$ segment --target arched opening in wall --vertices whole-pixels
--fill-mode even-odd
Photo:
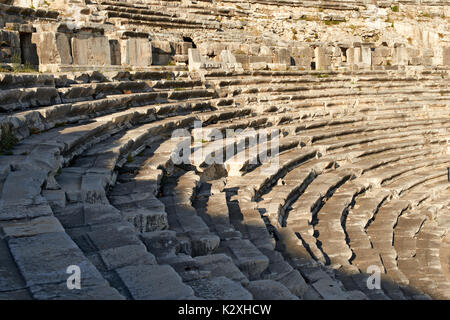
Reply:
[[[121,56],[120,45],[118,40],[112,39],[113,40],[109,40],[110,51],[111,61],[111,65],[121,65]]]
[[[312,61],[311,64],[311,70],[316,70],[316,65],[315,61]]]
[[[341,52],[342,62],[347,62],[347,49],[349,48],[341,47],[340,48]]]
[[[295,66],[296,64],[295,59],[292,57],[290,57],[290,64],[291,66]]]
[[[21,60],[21,63],[27,66],[28,67],[37,68],[39,65],[39,61],[37,51],[36,44],[32,43],[32,33],[22,33],[22,32],[19,34],[20,38]]]
[[[192,38],[185,36],[183,36],[183,40],[184,42],[188,42],[192,43],[192,48],[196,49],[197,48],[195,43],[193,42]]]

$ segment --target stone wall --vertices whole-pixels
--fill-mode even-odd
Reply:
[[[189,1],[171,3],[166,12],[161,11],[164,3],[118,1],[117,5],[94,3],[87,5],[84,0],[62,0],[50,1],[51,8],[59,12],[50,11],[49,4],[41,0],[33,0],[33,6],[40,6],[37,10],[18,6],[30,5],[26,0],[1,0],[0,23],[0,63],[11,63],[14,57],[20,56],[22,63],[39,64],[43,71],[48,64],[54,70],[69,66],[132,68],[145,68],[155,65],[186,65],[189,59],[188,49],[197,48],[201,56],[212,61],[221,62],[221,52],[228,49],[242,68],[253,70],[265,69],[280,70],[291,68],[302,70],[355,70],[391,68],[397,66],[448,66],[448,38],[445,32],[431,24],[415,24],[408,20],[404,20],[390,24],[384,21],[385,35],[379,33],[380,27],[373,20],[387,17],[391,12],[390,2],[343,4],[342,8],[331,9],[321,4],[319,12],[313,6],[302,7],[301,3],[282,2],[280,11],[272,10],[275,3],[254,1],[245,4],[238,1],[193,3]],[[334,24],[345,23],[352,19],[366,20],[368,27],[361,31],[353,24],[354,37],[337,30]],[[218,29],[211,28],[194,31],[214,20],[214,25],[223,18],[219,12],[231,13]],[[230,2],[241,7],[233,11],[225,11]],[[354,6],[362,7],[363,11],[354,10]],[[345,34],[349,40],[340,41]],[[71,12],[78,9],[76,18]],[[203,17],[195,13],[202,11]],[[29,26],[28,30],[22,30],[24,26]],[[377,10],[374,17],[369,15]],[[156,18],[160,11],[162,16]],[[292,40],[285,40],[292,36]]]
[[[21,54],[19,33],[15,31],[0,30],[0,62],[7,63],[12,63],[17,57],[20,59]]]

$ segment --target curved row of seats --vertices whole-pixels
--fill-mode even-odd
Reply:
[[[24,96],[19,110],[13,107],[2,118],[2,185],[0,202],[1,258],[7,267],[0,293],[30,298],[207,299],[321,299],[416,298],[447,296],[444,263],[435,258],[446,253],[438,240],[428,238],[432,227],[445,236],[445,218],[435,208],[436,223],[430,223],[417,240],[417,256],[408,256],[395,235],[407,212],[431,206],[449,192],[445,177],[450,160],[445,152],[448,145],[448,85],[442,72],[425,73],[416,77],[424,89],[419,89],[412,76],[401,75],[386,84],[382,73],[377,84],[375,74],[333,74],[317,78],[316,73],[262,72],[259,80],[246,80],[257,74],[208,74],[203,82],[194,74],[169,69],[161,72],[105,76],[94,74],[79,75],[73,78],[40,76],[1,76],[2,94],[13,94],[29,88],[50,88],[60,100],[50,101],[46,95]],[[279,141],[276,164],[264,162],[264,148],[248,142],[244,134],[252,129],[277,129],[282,133],[276,141],[274,133],[267,138],[269,146]],[[67,292],[65,285],[68,265],[79,265],[88,276],[83,290]],[[380,267],[383,274],[383,289],[371,292],[365,285],[368,264]],[[209,133],[244,128],[243,134],[228,142]],[[251,151],[252,160],[225,152],[227,144],[234,149],[238,144]],[[185,146],[193,156],[188,163],[174,164],[174,156]],[[346,90],[349,79],[379,85],[380,96],[369,84]],[[194,123],[201,121],[205,135],[199,141],[190,139],[199,129]],[[174,140],[171,136],[175,129],[186,129],[189,135]],[[289,100],[284,100],[283,80],[290,85]],[[408,271],[404,264],[412,259],[419,266]],[[265,82],[274,90],[254,90]],[[221,151],[221,163],[210,163]],[[417,95],[412,97],[406,92],[415,86]],[[390,85],[401,87],[388,93]],[[421,279],[425,269],[430,279]],[[5,139],[16,140],[8,147]],[[304,92],[309,83],[311,87],[306,96]],[[50,256],[40,255],[44,249]]]

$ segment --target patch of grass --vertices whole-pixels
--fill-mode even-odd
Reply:
[[[31,73],[36,72],[38,71],[34,69],[29,62],[26,62],[24,66],[21,68],[21,72],[27,73]]]
[[[169,66],[176,66],[176,62],[173,60],[169,60],[167,64]]]
[[[243,50],[239,49],[236,50],[232,53],[235,54],[239,54],[237,55],[246,54]]]
[[[327,78],[330,76],[327,74],[319,74],[321,73],[315,75],[317,76],[315,77],[320,78]]]
[[[18,143],[18,139],[10,132],[8,131],[3,134],[0,140],[0,154],[11,154],[11,149]]]
[[[129,163],[133,162],[133,157],[130,152],[127,157],[127,163]]]
[[[341,22],[345,22],[345,21],[329,20],[325,20],[324,23],[329,26],[330,25],[337,25],[341,23]]]
[[[395,6],[392,6],[391,9],[393,12],[399,12],[399,8],[396,4]]]
[[[21,58],[19,54],[14,54],[11,59],[13,72],[20,72]]]
[[[67,123],[68,122],[64,121],[62,122],[56,123],[54,127],[57,128],[65,126]]]

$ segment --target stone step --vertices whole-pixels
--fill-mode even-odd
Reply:
[[[268,267],[269,263],[269,259],[258,250],[249,240],[243,239],[236,239],[232,240],[222,241],[219,250],[221,252],[223,252],[232,257],[233,261],[246,276],[250,280],[258,279],[262,273]]]
[[[70,238],[63,232],[57,232],[42,233],[34,235],[35,236],[11,238],[8,243],[11,253],[34,299],[121,299],[123,298],[115,289],[111,288],[98,271],[85,257],[80,250]],[[68,276],[67,271],[70,266],[78,266],[81,270],[81,290],[68,291],[66,283]]]
[[[167,265],[141,265],[139,266],[129,266],[117,269],[116,271],[120,279],[130,294],[132,299],[139,300],[190,300],[195,299],[194,290],[189,286],[183,283],[181,277],[177,274],[173,268]]]

